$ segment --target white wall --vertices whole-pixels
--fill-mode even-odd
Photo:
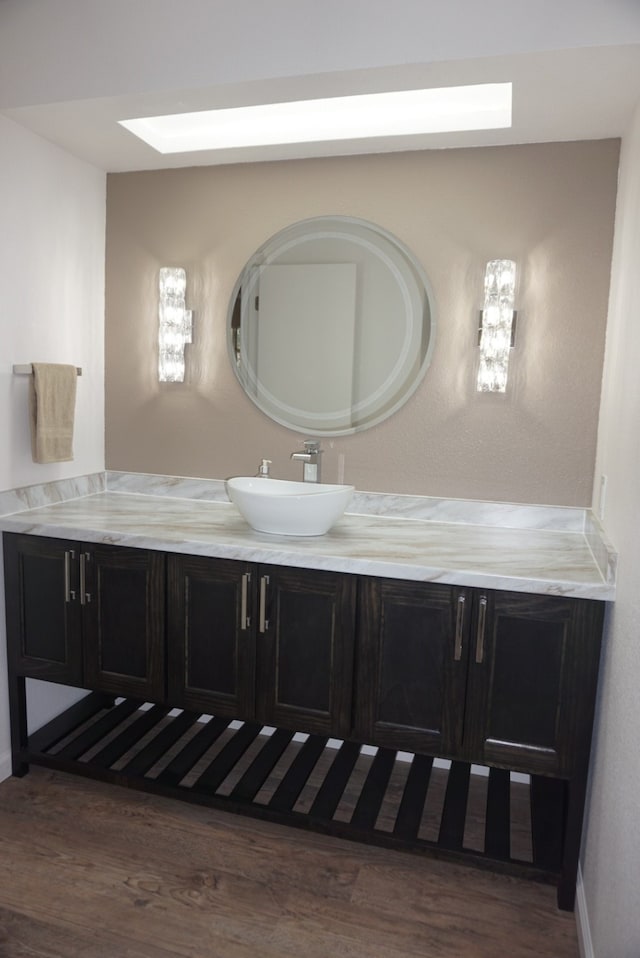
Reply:
[[[0,490],[72,477],[104,470],[104,292],[105,176],[0,115]],[[68,362],[84,368],[78,384],[74,438],[74,462],[46,465],[34,464],[31,459],[28,413],[28,378],[12,375],[12,364],[33,361]],[[4,603],[0,595],[0,779],[8,774],[9,731],[6,677]],[[54,686],[33,686],[33,725],[39,724],[53,715],[65,691]]]
[[[640,379],[638,372],[640,365],[640,104],[628,135],[624,138],[621,160],[617,219],[595,485],[597,491],[601,473],[609,477],[604,524],[620,555],[616,602],[611,610],[605,634],[591,781],[582,863],[585,897],[594,958],[637,958],[640,952],[640,748]]]
[[[640,41],[638,12],[630,0],[539,0],[534,4],[486,0],[482,4],[461,0],[397,0],[391,8],[387,0],[272,0],[268,4],[249,0],[179,0],[156,0],[151,4],[121,0],[2,0],[0,7],[0,103],[2,107],[165,90],[197,88],[210,85],[252,81],[263,83],[272,78],[386,67],[535,51],[632,43]]]

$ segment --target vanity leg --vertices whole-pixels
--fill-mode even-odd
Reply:
[[[26,681],[24,677],[10,674],[8,683],[12,760],[12,774],[17,777],[23,777],[29,770],[29,765],[23,757],[27,750],[28,744],[26,694]]]
[[[586,793],[586,784],[587,780],[586,774],[568,782],[564,841],[561,870],[557,892],[558,907],[562,910],[573,911],[575,903],[577,872],[579,860]]]

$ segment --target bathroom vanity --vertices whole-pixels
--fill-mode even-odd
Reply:
[[[605,602],[614,598],[611,556],[592,528],[553,528],[527,528],[512,517],[502,525],[374,515],[346,515],[327,536],[294,540],[252,532],[228,503],[109,491],[3,516],[13,770],[20,776],[34,763],[340,836],[471,862],[557,883],[559,907],[573,909]],[[74,686],[90,693],[43,728],[28,736],[25,682],[29,677]],[[529,855],[512,849],[512,772],[527,782],[531,824]],[[482,782],[483,844],[469,846],[465,831],[471,792]],[[449,769],[435,833],[430,792],[435,767]],[[347,815],[340,803],[348,782],[359,782],[357,796]]]

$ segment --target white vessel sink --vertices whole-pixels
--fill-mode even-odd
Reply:
[[[299,536],[315,536],[324,534],[343,514],[351,498],[355,487],[348,485],[300,482],[260,477],[236,477],[226,480],[227,495],[248,523],[257,531],[275,534]]]

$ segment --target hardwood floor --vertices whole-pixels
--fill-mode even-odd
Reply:
[[[330,838],[34,767],[24,779],[9,779],[0,785],[0,958],[290,958],[528,958],[577,958],[578,949],[574,915],[557,911],[554,888],[477,869]]]

